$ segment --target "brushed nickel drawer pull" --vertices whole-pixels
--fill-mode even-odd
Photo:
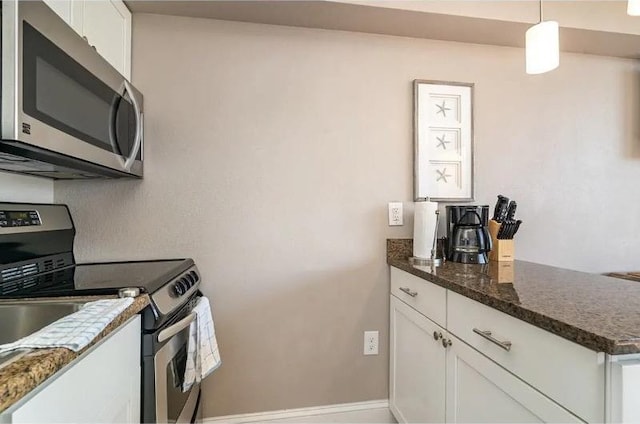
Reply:
[[[400,287],[399,289],[403,292],[407,294],[412,297],[416,297],[418,294],[418,292],[412,291],[408,288]]]
[[[433,334],[434,340],[439,340],[443,338],[443,336],[441,332],[434,331]]]
[[[473,332],[479,335],[493,343],[497,345],[503,349],[509,352],[513,344],[509,341],[501,341],[497,339],[492,336],[492,332],[487,330],[483,331],[476,328],[473,328]]]

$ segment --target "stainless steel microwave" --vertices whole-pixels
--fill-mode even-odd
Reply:
[[[15,172],[57,179],[143,177],[143,96],[91,46],[44,3],[38,1],[2,1],[1,58],[1,112],[0,170]]]

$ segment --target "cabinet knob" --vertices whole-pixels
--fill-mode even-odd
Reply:
[[[434,340],[439,340],[443,338],[443,336],[441,332],[434,331],[433,334]]]
[[[449,339],[442,339],[442,344],[444,348],[446,348],[452,345],[452,341]]]

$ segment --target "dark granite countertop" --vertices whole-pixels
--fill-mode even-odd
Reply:
[[[494,265],[471,265],[449,262],[440,267],[412,266],[408,260],[407,249],[399,245],[400,240],[388,240],[388,264],[479,302],[593,350],[614,355],[619,354],[640,353],[640,282],[631,281],[564,269],[523,261],[514,261],[512,283],[499,283]]]

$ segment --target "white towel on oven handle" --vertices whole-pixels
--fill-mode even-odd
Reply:
[[[205,296],[199,298],[193,310],[196,315],[195,320],[191,323],[189,339],[187,345],[187,357],[183,387],[182,389],[184,393],[189,390],[193,384],[198,383],[210,374],[221,365],[221,360],[215,334],[214,324],[209,301]]]

